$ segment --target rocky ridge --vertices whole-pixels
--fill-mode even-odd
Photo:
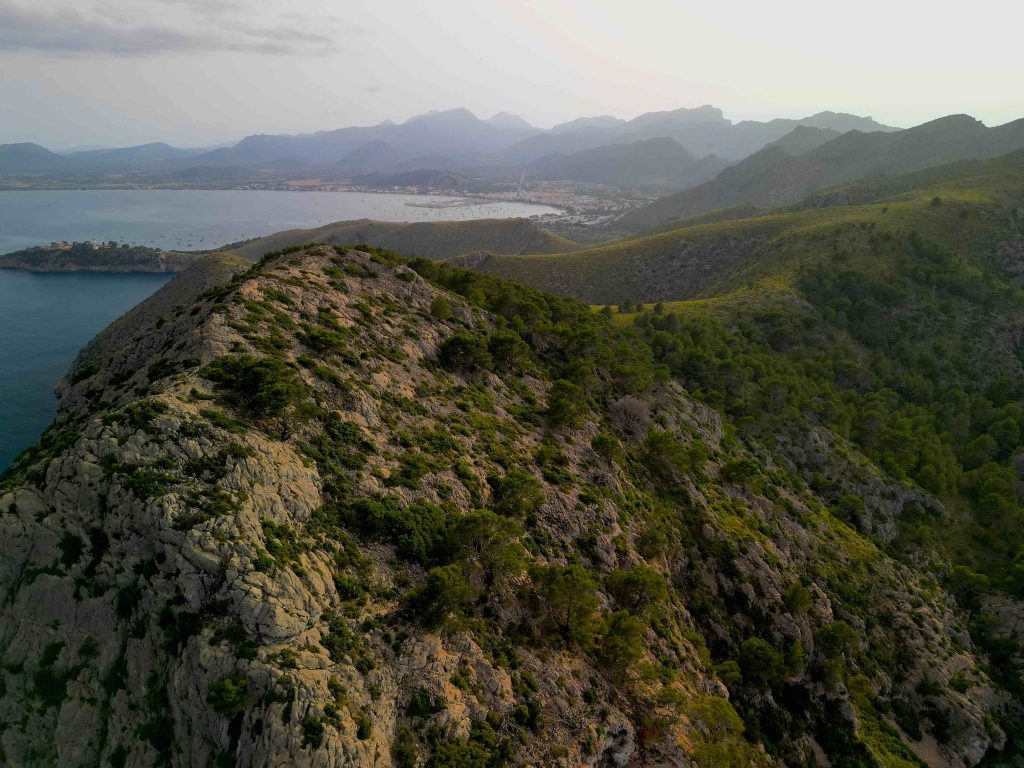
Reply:
[[[318,245],[277,255],[228,281],[236,263],[176,295],[197,297],[177,305],[166,295],[96,341],[65,380],[56,425],[0,482],[0,638],[5,674],[0,692],[0,762],[16,765],[151,766],[757,765],[790,764],[824,754],[866,765],[920,765],[915,743],[894,724],[895,705],[942,739],[934,748],[946,765],[970,766],[1003,739],[992,718],[1005,701],[985,675],[954,606],[933,583],[889,558],[829,512],[810,489],[652,367],[638,340],[577,304],[449,267]]]

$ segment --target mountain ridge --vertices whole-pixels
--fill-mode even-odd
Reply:
[[[674,189],[690,187],[715,177],[728,163],[714,156],[697,158],[672,138],[653,138],[630,143],[607,145],[566,155],[560,154],[548,155],[527,165],[525,171],[530,178],[551,179],[566,179],[624,187],[636,186],[656,187]]]
[[[414,116],[401,123],[386,121],[373,126],[352,126],[303,134],[252,134],[231,145],[210,150],[173,148],[160,142],[132,147],[73,153],[49,158],[37,154],[35,163],[27,156],[17,165],[0,165],[0,174],[64,174],[70,178],[94,178],[109,174],[133,174],[141,178],[183,180],[221,175],[225,182],[247,173],[270,170],[279,173],[371,173],[396,172],[394,165],[420,157],[449,158],[447,166],[431,170],[462,172],[471,168],[484,175],[504,173],[557,152],[568,154],[610,145],[666,138],[674,139],[697,156],[713,155],[735,161],[777,139],[799,124],[890,129],[869,119],[825,111],[802,120],[743,121],[735,124],[725,118],[719,108],[708,106],[644,113],[629,121],[605,117],[577,119],[543,131],[517,116],[502,112],[483,120],[464,108],[436,111]],[[395,157],[380,156],[374,164],[366,164],[374,146],[389,145]],[[366,156],[360,166],[351,163],[361,155]]]
[[[0,590],[5,669],[20,668],[0,693],[6,758],[28,765],[80,758],[154,765],[175,760],[179,749],[201,766],[226,761],[314,766],[339,756],[354,765],[536,764],[550,758],[634,766],[665,762],[769,765],[780,752],[793,761],[817,754],[896,765],[920,766],[913,742],[884,719],[889,700],[939,734],[950,758],[972,765],[1006,738],[994,720],[1003,700],[961,638],[955,604],[828,511],[818,497],[754,443],[738,444],[716,412],[658,375],[642,339],[581,305],[431,262],[410,262],[391,254],[314,246],[268,256],[258,265],[195,294],[208,276],[168,285],[129,325],[86,350],[65,381],[57,424],[0,482]],[[589,394],[555,375],[585,350],[597,352]],[[929,707],[940,707],[949,727],[932,726]],[[896,661],[890,637],[897,631],[907,652]],[[914,497],[875,479],[879,491]],[[897,662],[903,678],[880,672]]]
[[[813,192],[859,178],[910,172],[955,161],[995,157],[1024,147],[1024,119],[989,128],[968,115],[955,115],[942,118],[896,133],[850,131],[797,154],[788,153],[782,145],[770,145],[722,172],[718,178],[704,184],[658,200],[622,216],[620,222],[625,228],[642,229],[655,226],[668,219],[705,213],[715,209],[744,204],[769,207],[785,205]]]

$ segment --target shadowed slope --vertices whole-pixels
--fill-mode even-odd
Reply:
[[[314,229],[288,230],[246,243],[230,252],[253,261],[261,258],[265,253],[308,242],[323,242],[336,245],[354,245],[364,243],[397,251],[407,255],[435,259],[442,259],[477,250],[511,254],[561,252],[579,247],[575,242],[542,228],[527,218],[407,223],[383,222],[366,219],[333,223]]]

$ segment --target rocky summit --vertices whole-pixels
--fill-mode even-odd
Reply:
[[[784,461],[690,394],[654,360],[651,341],[581,304],[487,276],[371,248],[316,245],[270,255],[250,268],[218,261],[216,280],[188,271],[87,348],[61,386],[61,405],[55,425],[0,480],[0,764],[15,766],[577,766],[973,766],[1006,739],[1000,724],[1013,698],[989,678],[959,608],[927,573],[895,558],[841,517]],[[915,491],[868,468],[849,446],[815,433],[807,449],[834,455],[841,477],[882,511],[919,501]]]

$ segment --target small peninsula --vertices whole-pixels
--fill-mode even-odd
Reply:
[[[75,272],[79,271],[118,272],[172,273],[181,271],[191,265],[198,257],[198,253],[180,252],[114,242],[66,242],[62,241],[0,255],[0,268],[24,270],[38,272]]]

